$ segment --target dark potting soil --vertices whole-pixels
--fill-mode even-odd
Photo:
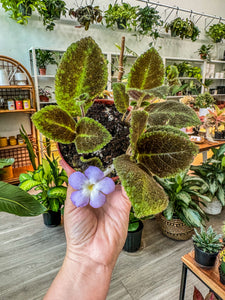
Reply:
[[[104,169],[113,163],[113,158],[125,153],[129,145],[129,126],[130,125],[121,120],[123,115],[117,111],[115,105],[106,105],[98,102],[94,102],[87,112],[86,116],[92,118],[96,120],[100,123],[109,131],[112,136],[112,140],[104,147],[102,149],[90,154],[78,154],[75,147],[75,144],[63,144],[59,143],[59,148],[63,157],[68,164],[73,168],[77,170],[84,171],[88,166],[87,164],[80,161],[80,157],[84,156],[84,159],[88,159],[94,157],[98,157],[102,161]]]

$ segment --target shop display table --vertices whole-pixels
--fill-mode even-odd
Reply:
[[[203,161],[207,160],[207,151],[211,149],[212,148],[219,147],[224,144],[225,144],[225,140],[220,140],[222,141],[218,141],[212,142],[206,141],[203,143],[202,144],[198,144],[199,150],[199,152],[203,154]]]
[[[217,258],[215,266],[213,268],[209,269],[202,268],[195,262],[194,257],[194,249],[193,251],[183,256],[181,259],[183,263],[180,290],[180,295],[179,300],[184,300],[186,283],[187,271],[188,270],[189,270],[199,279],[212,291],[214,292],[215,296],[219,299],[224,300],[225,298],[225,285],[224,285],[220,282],[218,266],[219,266],[219,260],[217,256]]]

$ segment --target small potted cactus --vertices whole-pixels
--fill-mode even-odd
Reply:
[[[196,234],[192,237],[195,248],[195,261],[199,264],[204,267],[210,268],[214,266],[216,259],[217,256],[219,252],[222,248],[223,244],[221,240],[222,235],[218,234],[213,230],[212,226],[211,226],[206,230],[202,227],[200,232],[199,232],[195,229],[194,228],[195,233]]]

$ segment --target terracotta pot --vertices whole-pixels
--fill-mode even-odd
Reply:
[[[42,75],[46,75],[46,69],[44,68],[39,68],[39,74]]]
[[[2,173],[0,175],[1,180],[7,180],[11,178],[13,178],[13,170],[12,166],[6,166],[2,169]]]
[[[41,102],[49,102],[49,97],[42,95],[39,96]]]

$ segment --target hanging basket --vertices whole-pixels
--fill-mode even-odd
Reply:
[[[188,226],[179,219],[176,219],[168,220],[161,214],[160,214],[156,216],[156,219],[161,229],[163,234],[168,237],[174,240],[180,240],[182,241],[190,239],[194,233],[193,227],[190,227]]]

